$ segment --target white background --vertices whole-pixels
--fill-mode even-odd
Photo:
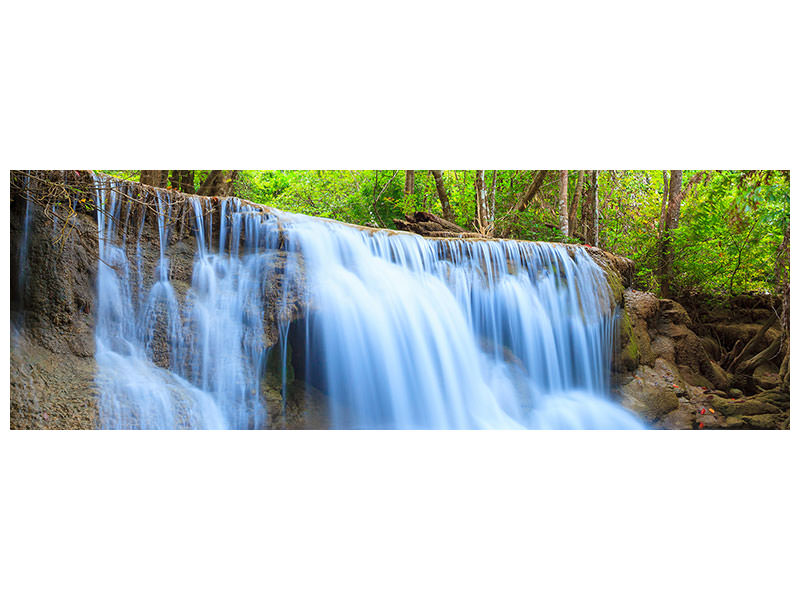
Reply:
[[[639,598],[797,598],[797,433],[791,432],[23,432],[2,431],[2,584],[8,598]],[[797,168],[797,11],[792,2],[694,2],[406,2],[393,4],[369,2],[140,2],[126,6],[102,2],[19,2],[3,8],[3,187],[7,189],[9,168],[576,168]]]

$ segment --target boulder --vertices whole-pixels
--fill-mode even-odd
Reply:
[[[664,335],[656,335],[651,344],[651,348],[654,354],[658,358],[662,358],[670,362],[675,362],[675,345],[672,339]]]
[[[625,291],[624,295],[625,307],[631,316],[635,317],[642,320],[646,323],[652,323],[657,315],[659,308],[659,299],[652,293],[629,289]]]
[[[661,359],[657,359],[654,367],[643,365],[638,368],[632,378],[624,385],[619,390],[623,406],[639,414],[642,418],[651,423],[655,423],[663,417],[679,408],[680,404],[678,394],[686,395],[685,385],[676,367]],[[673,420],[677,422],[685,422],[685,415],[675,415]]]
[[[639,355],[639,362],[646,365],[653,366],[656,356],[651,347],[651,341],[646,322],[637,316],[632,319],[632,330],[638,347]]]
[[[691,319],[683,306],[674,300],[668,299],[659,299],[659,305],[660,311],[663,318],[674,323],[682,325],[690,326],[692,323]]]
[[[659,425],[666,429],[679,429],[684,430],[689,429],[693,429],[696,422],[696,411],[692,406],[687,403],[680,403],[678,408],[670,412],[661,419]]]

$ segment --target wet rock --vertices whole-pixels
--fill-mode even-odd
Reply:
[[[658,358],[662,358],[670,362],[675,362],[675,345],[672,339],[664,335],[657,335],[651,343],[651,348],[654,354]]]
[[[678,408],[670,412],[661,419],[659,425],[666,429],[693,429],[696,422],[696,410],[688,404],[681,404]]]
[[[50,351],[24,332],[12,332],[12,346],[10,358],[10,429],[94,429],[97,424],[97,392],[94,381],[96,367],[93,357],[68,356]]]
[[[619,390],[623,406],[637,413],[649,422],[653,423],[679,407],[678,391],[685,392],[685,388],[678,372],[659,358],[654,368],[644,365],[639,367],[632,379]]]

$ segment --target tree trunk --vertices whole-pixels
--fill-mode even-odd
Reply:
[[[599,248],[599,199],[598,170],[593,170],[592,187],[593,187],[592,194],[593,198],[592,221],[592,245]]]
[[[476,196],[476,220],[477,230],[482,234],[486,234],[488,230],[488,214],[487,191],[485,185],[485,170],[476,170],[475,182]]]
[[[570,237],[574,237],[577,229],[577,209],[581,198],[583,194],[583,189],[585,174],[585,170],[579,170],[577,183],[572,203],[569,208],[569,233]]]
[[[782,298],[782,305],[781,322],[785,336],[789,335],[790,288],[787,264],[790,254],[790,224],[788,218],[783,233],[783,239],[778,249],[775,270],[775,279],[777,283],[777,288],[776,293]]]
[[[568,190],[569,170],[560,170],[559,187],[559,203],[560,225],[560,229],[565,238],[569,236],[569,218],[568,195]]]
[[[233,186],[233,182],[238,174],[238,170],[227,171],[221,170],[211,170],[196,193],[201,196],[228,196],[232,195]]]
[[[672,286],[674,255],[672,235],[673,230],[677,228],[680,213],[682,178],[683,170],[671,170],[670,174],[668,202],[665,217],[664,234],[660,246],[660,264],[661,270],[660,285],[661,297],[668,297],[672,291]]]
[[[405,181],[405,186],[404,191],[405,195],[411,195],[414,193],[415,183],[415,170],[406,170],[405,173],[406,174]]]
[[[454,215],[446,189],[444,184],[442,172],[441,170],[431,170],[431,174],[433,175],[435,182],[437,191],[442,208],[442,213],[444,218],[449,221],[454,221]]]
[[[489,234],[493,236],[495,227],[496,203],[497,170],[493,170],[492,183],[489,198]]]
[[[669,195],[669,178],[667,170],[662,170],[663,178],[663,191],[661,209],[659,223],[659,243],[663,237],[667,203]]]
[[[540,170],[529,185],[526,188],[518,199],[514,207],[515,211],[524,211],[540,188],[548,172],[547,170]]]
[[[596,209],[597,205],[597,170],[591,170],[590,186],[588,191],[585,195],[581,211],[581,229],[585,243],[596,246],[597,242],[595,233],[597,229],[597,213]]]

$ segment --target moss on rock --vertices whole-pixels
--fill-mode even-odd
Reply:
[[[617,322],[617,327],[616,348],[619,350],[614,354],[613,367],[616,372],[622,372],[635,371],[639,364],[640,353],[636,336],[634,333],[630,318],[626,311],[623,310]]]

